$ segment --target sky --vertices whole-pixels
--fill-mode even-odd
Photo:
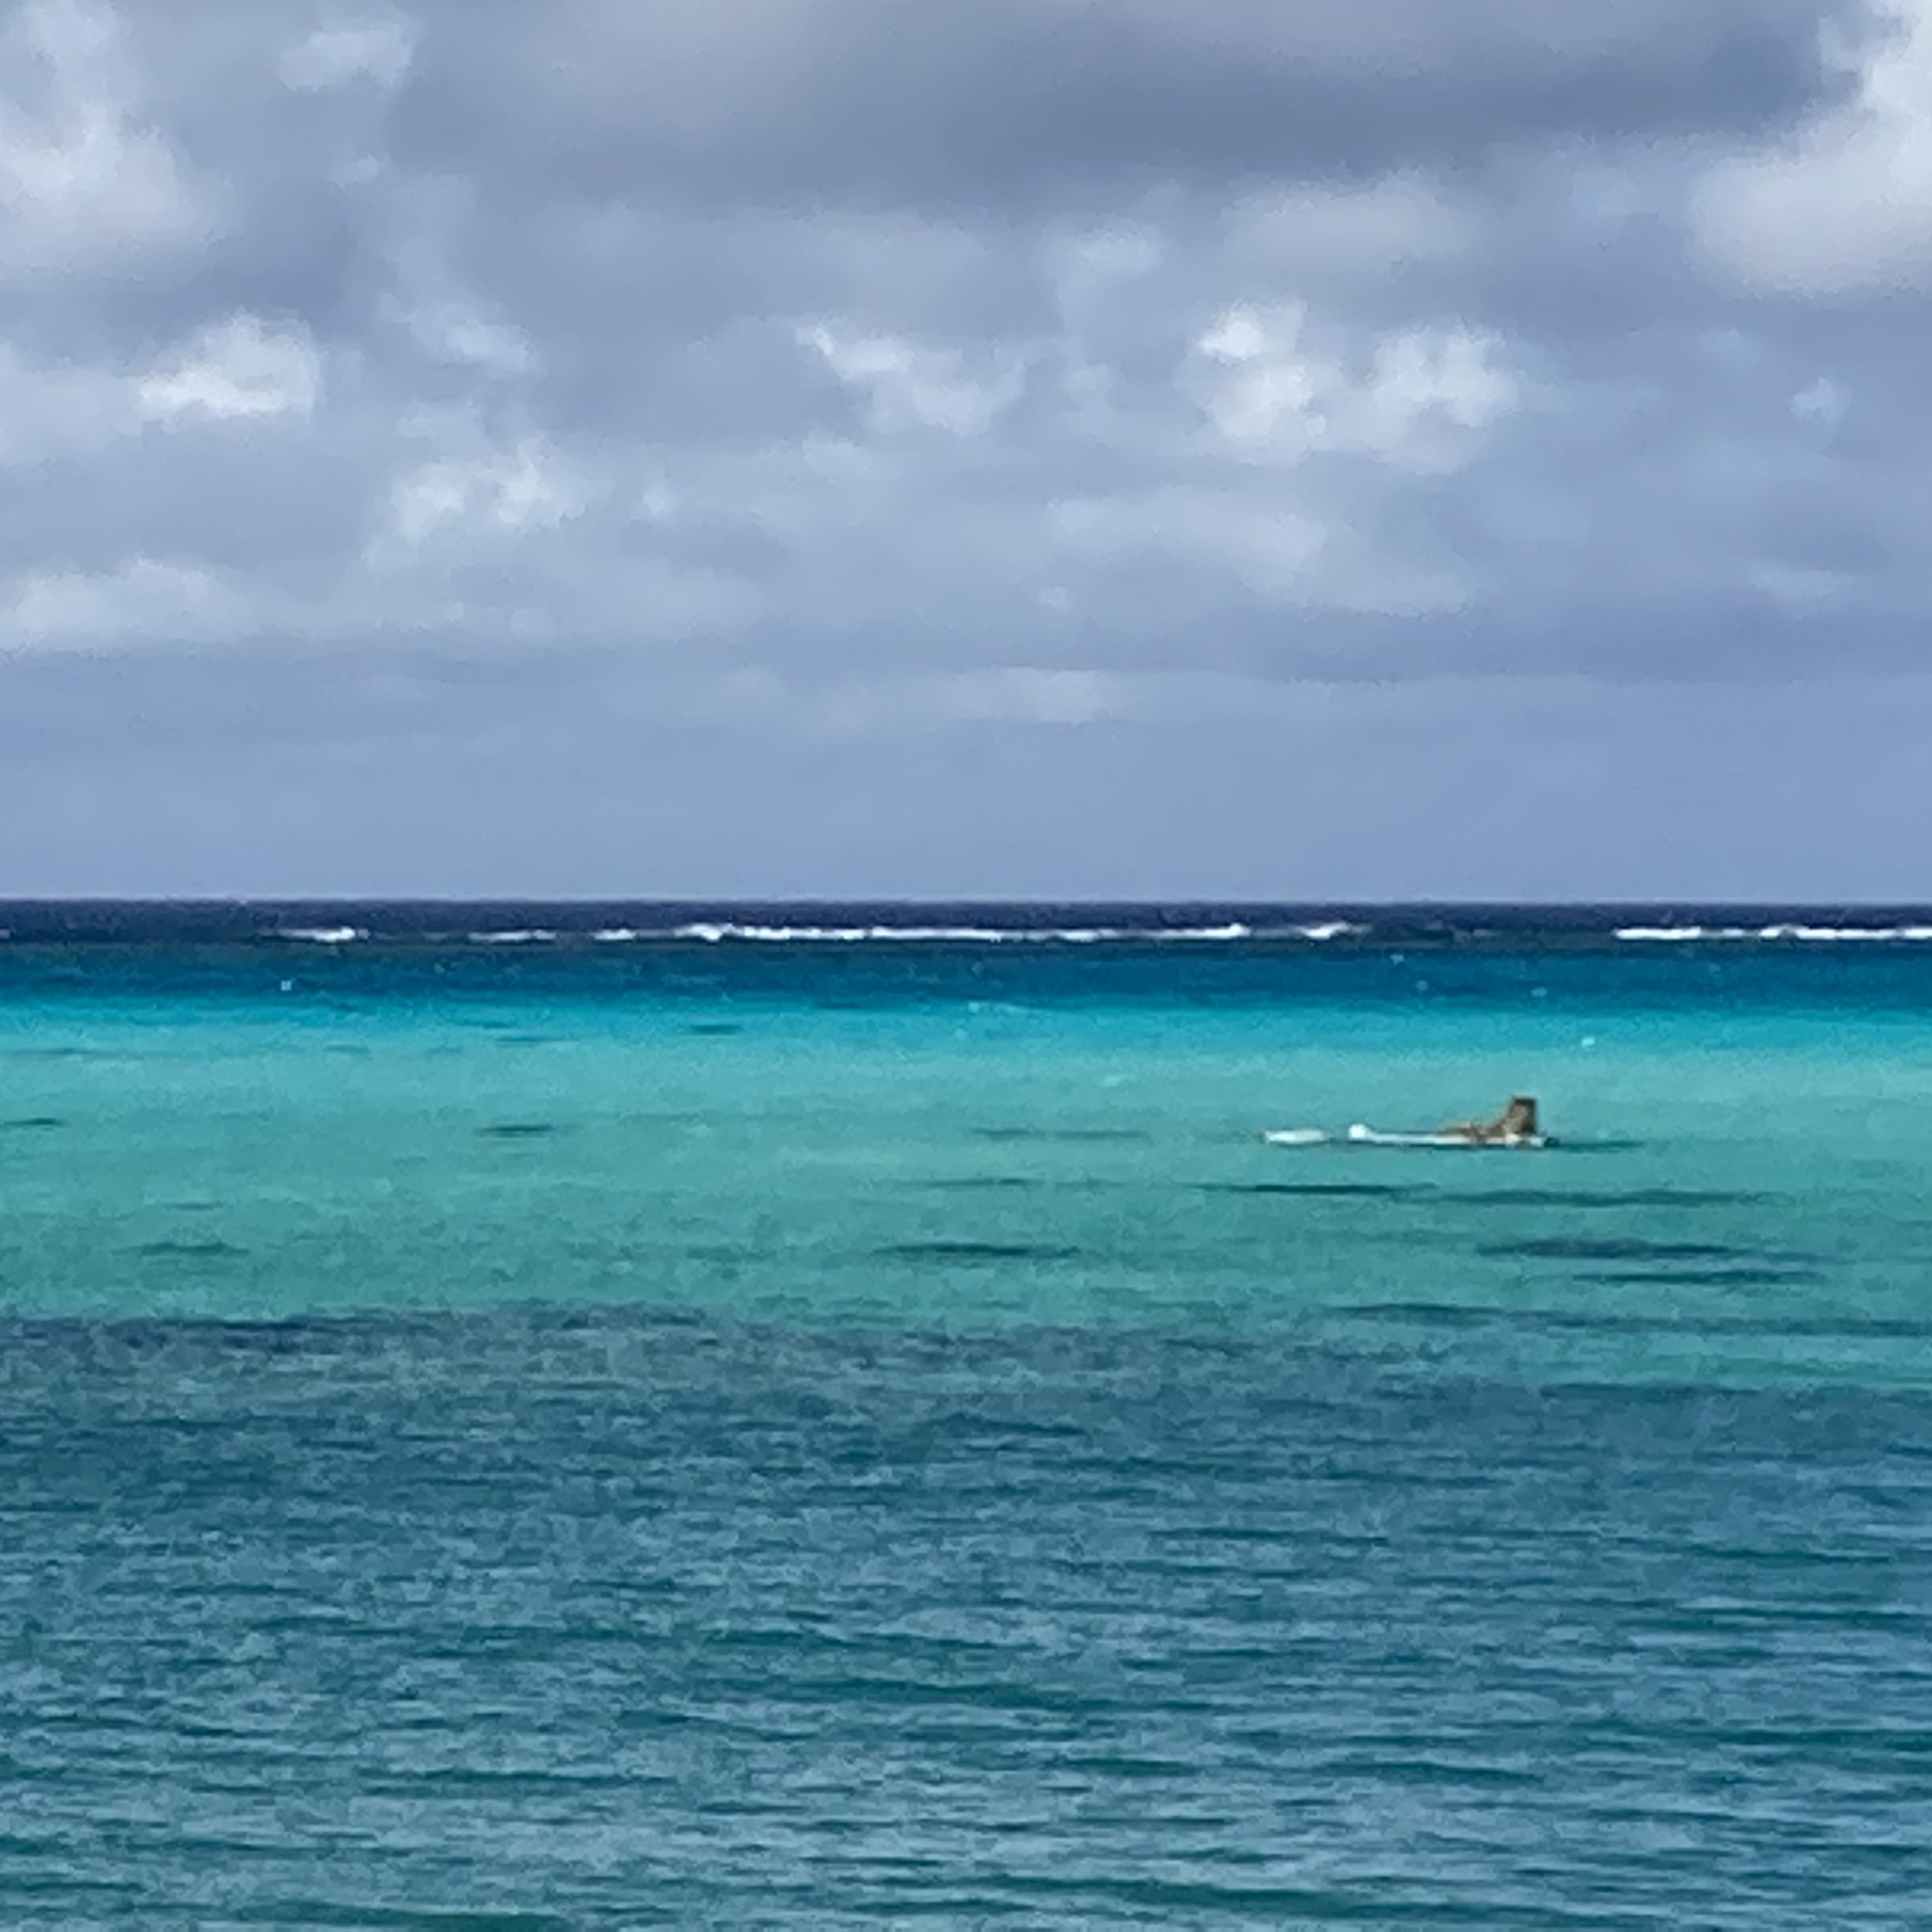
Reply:
[[[446,0],[320,9],[298,0],[0,0],[0,894],[1932,900],[1932,0]]]

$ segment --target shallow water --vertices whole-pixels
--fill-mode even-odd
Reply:
[[[513,909],[494,928],[566,935],[495,947],[331,908],[298,922],[375,937],[330,944],[202,930],[46,934],[19,908],[0,954],[0,1586],[7,1923],[213,1927],[1255,1924],[1919,1925],[1932,1901],[1932,947],[1900,943],[1617,941],[1618,926],[1735,926],[1726,914],[1404,924],[1318,940],[1321,908],[1232,940],[572,940],[572,931],[666,929],[649,913]],[[1534,1091],[1560,1144],[1540,1153],[1263,1144],[1267,1127],[1426,1126]],[[1185,909],[1170,927],[1253,926],[1251,909]]]

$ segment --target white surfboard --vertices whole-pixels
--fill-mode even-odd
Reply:
[[[1460,1149],[1503,1148],[1536,1150],[1548,1145],[1546,1138],[1539,1136],[1486,1140],[1441,1133],[1383,1132],[1358,1123],[1350,1125],[1345,1136],[1337,1136],[1318,1128],[1298,1128],[1268,1130],[1261,1138],[1269,1144],[1301,1147],[1345,1142],[1350,1144],[1394,1148]]]

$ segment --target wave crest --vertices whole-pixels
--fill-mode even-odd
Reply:
[[[1932,944],[1932,925],[1870,927],[1775,924],[1756,927],[1691,925],[1622,927],[1616,929],[1615,938],[1622,942],[1641,944],[1672,944],[1700,942]]]

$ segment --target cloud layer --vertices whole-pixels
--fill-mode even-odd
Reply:
[[[1484,890],[1493,832],[1408,869],[1345,817],[1297,869],[1226,793],[1223,771],[1274,742],[1303,774],[1362,775],[1418,808],[1449,772],[1432,730],[1505,762],[1525,730],[1553,732],[1602,783],[1551,791],[1543,828],[1492,882],[1528,890],[1686,716],[1838,719],[1844,736],[1810,754],[1844,783],[1879,716],[1922,717],[1932,576],[1916,509],[1932,484],[1925,300],[1932,252],[1932,2],[1484,1],[1451,10],[1414,0],[723,0],[682,10],[593,0],[329,8],[271,0],[31,0],[0,13],[0,664],[14,806],[41,822],[0,848],[23,890],[374,887],[430,889],[837,890],[920,888],[856,828],[921,795],[930,890],[1132,890],[1149,842],[1118,811],[1150,762],[1170,772],[1201,873],[1240,890]],[[1712,892],[1798,886],[1758,827],[1778,772],[1746,748],[1708,848]],[[494,760],[558,777],[478,871],[460,827],[490,818]],[[330,771],[379,802],[306,838],[248,804],[280,786],[328,818]],[[136,796],[152,785],[214,800],[159,858],[130,827]],[[1928,825],[1910,800],[1862,872],[1898,890]],[[680,799],[737,832],[627,842],[615,826],[679,814]],[[1651,812],[1626,813],[1631,874],[1684,848]],[[1010,758],[1041,843],[1021,840],[985,789]],[[722,814],[698,772],[737,758],[748,791]],[[1144,890],[1186,890],[1184,865],[1148,862]],[[376,865],[369,820],[401,820]]]

